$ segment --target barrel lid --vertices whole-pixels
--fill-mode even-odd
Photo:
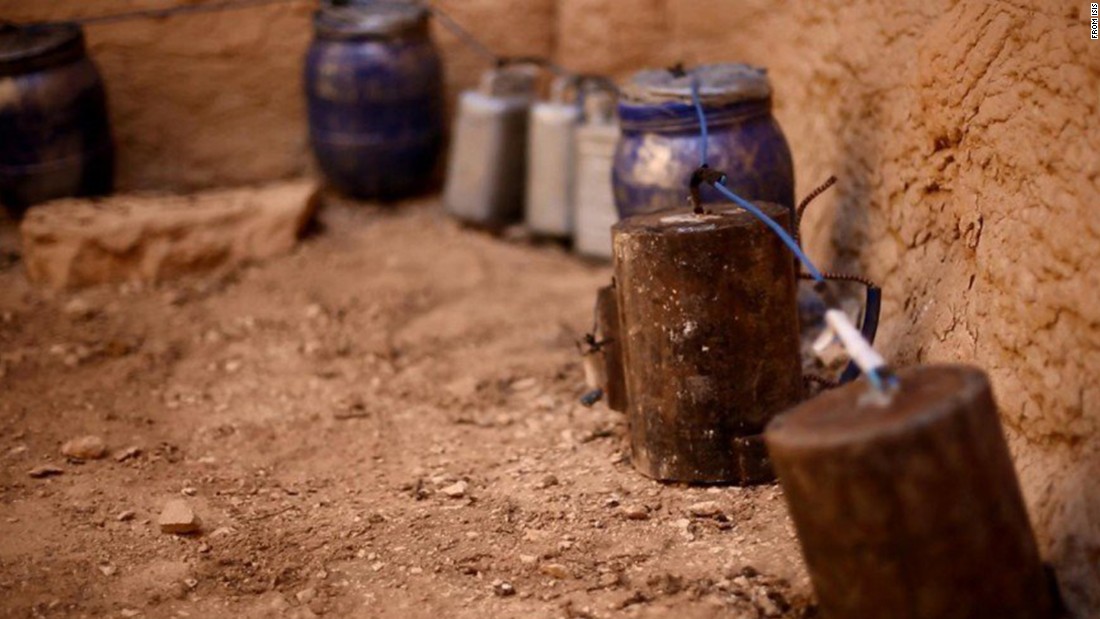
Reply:
[[[69,61],[81,56],[84,52],[82,30],[77,24],[69,23],[23,25],[13,24],[0,24],[0,75],[12,75],[28,72]]]
[[[704,213],[698,215],[691,207],[681,207],[627,217],[614,226],[616,231],[633,235],[664,235],[670,232],[681,233],[708,233],[719,229],[742,228],[764,225],[754,215],[738,206],[727,203],[709,203],[704,206]],[[754,200],[753,204],[771,218],[785,225],[789,217],[789,209],[779,204]],[[685,189],[685,203],[688,196]]]
[[[325,5],[315,13],[314,22],[315,31],[320,37],[344,39],[365,38],[383,38],[394,37],[410,33],[426,27],[429,14],[427,7],[418,4],[394,2],[373,2],[369,0],[361,0],[342,5]]]
[[[727,63],[699,66],[679,74],[666,69],[650,69],[635,73],[622,90],[622,99],[629,103],[654,104],[673,102],[688,103],[692,102],[692,83],[698,79],[700,101],[706,105],[717,106],[743,101],[766,100],[772,95],[766,69],[745,64]]]

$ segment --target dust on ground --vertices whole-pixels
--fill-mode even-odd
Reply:
[[[610,268],[582,262],[557,246],[511,242],[461,228],[443,216],[434,200],[426,200],[387,210],[331,206],[322,214],[322,229],[288,256],[228,273],[153,286],[127,284],[62,294],[30,289],[12,247],[13,224],[0,225],[0,600],[0,615],[14,617],[593,617],[805,617],[809,587],[779,488],[705,488],[658,484],[637,474],[628,463],[623,417],[602,405],[581,407],[582,373],[574,342],[590,327],[595,290],[610,278]],[[169,499],[184,499],[201,519],[202,533],[188,537],[160,532],[157,517]],[[106,439],[109,456],[84,462],[60,455],[62,442],[90,433]],[[42,465],[58,466],[62,474],[33,479],[27,472]]]

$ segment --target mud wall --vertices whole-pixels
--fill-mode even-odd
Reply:
[[[1089,209],[1100,203],[1100,45],[1088,39],[1088,3],[1075,1],[887,0],[451,0],[441,4],[493,47],[505,53],[553,53],[559,62],[574,69],[623,75],[637,67],[740,59],[770,67],[776,93],[776,111],[795,153],[800,194],[835,172],[840,185],[814,205],[806,225],[808,248],[821,264],[864,272],[884,284],[886,303],[880,345],[896,363],[959,361],[979,364],[992,374],[1037,531],[1074,607],[1100,613],[1100,389],[1100,220]],[[107,79],[118,140],[122,187],[177,190],[289,177],[309,169],[300,81],[301,59],[309,37],[309,4],[89,28],[90,46]],[[34,2],[0,0],[0,14],[9,19],[77,15],[153,4],[136,0]],[[482,66],[476,55],[439,30],[451,90],[471,84]]]
[[[316,0],[290,0],[285,4],[257,6],[226,12],[184,15],[87,26],[88,46],[106,82],[119,159],[117,181],[120,190],[184,191],[208,187],[244,184],[301,175],[310,169],[302,88],[302,63],[311,35],[311,18]],[[488,45],[504,54],[549,54],[553,38],[554,0],[452,0],[439,3],[458,21],[471,27]],[[18,22],[78,18],[139,9],[209,4],[215,0],[40,0],[0,0],[0,18]],[[465,85],[474,83],[483,66],[479,57],[436,23],[436,39],[446,60],[448,86],[452,94]]]

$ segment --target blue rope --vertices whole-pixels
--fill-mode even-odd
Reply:
[[[701,166],[708,166],[708,144],[709,140],[707,123],[705,117],[699,91],[699,80],[697,76],[694,76],[691,83],[691,93],[693,102],[701,129],[700,154]]]

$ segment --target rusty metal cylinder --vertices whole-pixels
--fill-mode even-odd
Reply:
[[[627,408],[633,464],[643,474],[661,480],[704,483],[759,483],[772,479],[761,434],[773,416],[799,402],[804,394],[800,362],[794,262],[784,244],[761,222],[736,206],[712,205],[700,216],[685,208],[631,217],[613,226],[614,265],[625,368]],[[757,206],[789,229],[789,208],[764,202]]]
[[[903,619],[1049,619],[1051,608],[1040,560],[987,377],[977,368],[955,365],[916,366],[900,373],[900,390],[887,402],[876,400],[864,380],[827,392],[778,417],[766,430],[766,443],[784,491],[823,615],[828,619],[898,618]]]

